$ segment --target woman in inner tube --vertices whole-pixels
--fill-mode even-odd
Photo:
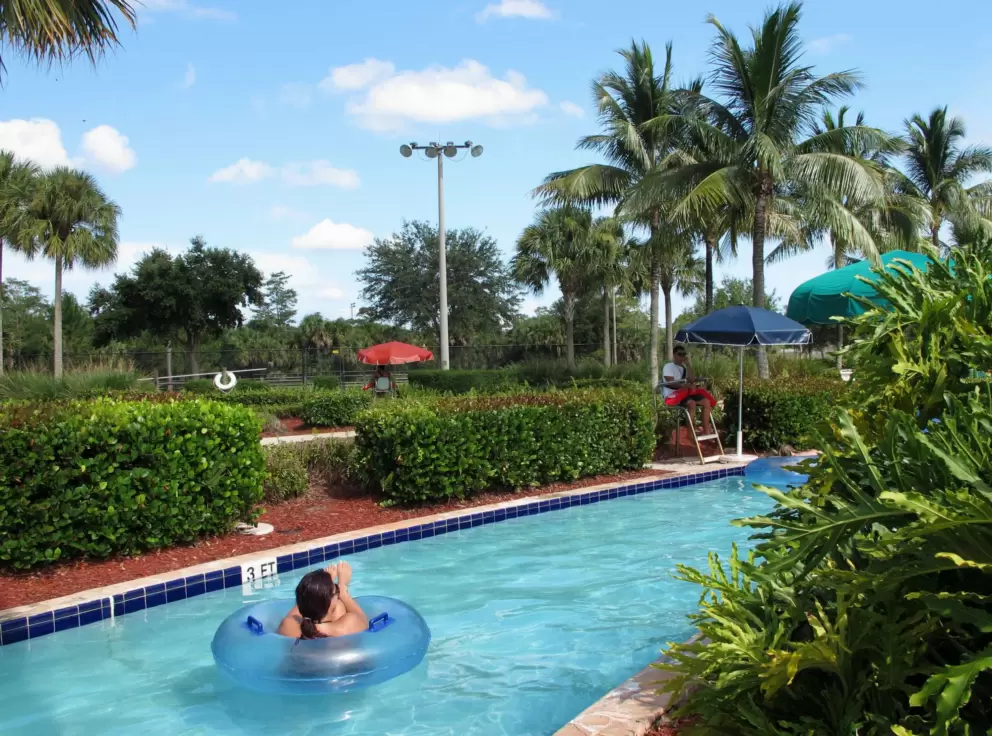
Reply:
[[[350,595],[348,588],[352,573],[350,565],[346,561],[306,574],[296,588],[296,605],[282,621],[278,630],[279,635],[300,639],[312,639],[345,636],[365,631],[369,623],[366,615]]]
[[[684,345],[677,345],[674,350],[674,362],[667,363],[663,369],[662,387],[664,402],[667,406],[681,406],[686,408],[690,418],[694,423],[697,403],[702,405],[702,434],[707,435],[712,434],[711,412],[716,403],[715,398],[700,385],[706,380],[695,376]]]

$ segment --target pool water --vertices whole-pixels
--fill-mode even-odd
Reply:
[[[748,531],[730,526],[729,520],[768,511],[770,501],[737,477],[539,514],[364,552],[348,558],[354,567],[353,594],[382,594],[405,600],[418,609],[433,630],[433,640],[424,663],[410,673],[367,691],[331,696],[278,696],[241,691],[217,672],[209,649],[216,626],[234,609],[256,599],[290,596],[304,569],[281,576],[278,587],[246,593],[237,587],[0,648],[0,734],[121,734],[389,734],[444,736],[496,735],[523,736],[551,734],[615,686],[653,661],[667,642],[685,640],[693,631],[685,616],[697,605],[699,588],[672,579],[676,562],[705,566],[708,549],[728,553],[732,541],[745,542]]]

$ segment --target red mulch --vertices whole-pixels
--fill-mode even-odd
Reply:
[[[297,436],[328,432],[335,432],[354,431],[354,426],[336,427],[312,427],[307,425],[302,419],[293,417],[291,418],[285,418],[280,420],[283,427],[282,431],[275,432],[269,431],[263,431],[261,436],[264,438],[286,436]]]
[[[652,726],[645,734],[645,736],[678,736],[682,727],[694,724],[699,719],[695,718],[686,718],[667,723],[659,723]]]
[[[260,520],[274,525],[275,531],[269,535],[257,537],[233,533],[200,541],[190,546],[168,548],[133,557],[118,557],[105,560],[80,560],[67,562],[29,573],[0,572],[0,610],[67,595],[85,590],[179,569],[201,563],[407,519],[480,506],[520,498],[522,494],[507,492],[485,493],[468,500],[410,508],[383,508],[369,495],[342,496],[342,488],[312,488],[304,497],[267,507]],[[537,495],[644,477],[666,475],[663,471],[646,470],[594,477],[570,483],[557,483],[530,491],[526,495]]]

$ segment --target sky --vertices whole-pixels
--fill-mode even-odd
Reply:
[[[616,50],[643,38],[661,59],[666,41],[674,41],[675,77],[682,82],[705,73],[713,29],[705,21],[708,12],[741,35],[760,21],[768,3],[749,0],[613,0],[439,0],[351,4],[330,0],[144,0],[136,32],[124,30],[121,47],[92,67],[84,60],[44,69],[5,54],[6,73],[0,92],[0,146],[47,167],[66,163],[91,171],[121,210],[119,259],[114,269],[68,273],[64,287],[84,299],[93,283],[106,284],[155,246],[179,253],[198,234],[210,244],[249,253],[263,272],[286,271],[299,294],[300,315],[317,310],[329,317],[349,316],[352,302],[362,306],[353,272],[363,265],[362,249],[374,236],[387,237],[409,219],[437,220],[436,163],[397,152],[403,142],[468,141],[485,146],[482,157],[445,160],[446,227],[476,227],[495,237],[507,259],[538,206],[530,193],[548,173],[594,162],[595,155],[574,149],[579,137],[598,131],[590,91],[592,79],[620,64]],[[808,59],[820,73],[858,69],[867,85],[847,104],[866,113],[868,123],[896,133],[908,116],[945,105],[966,120],[969,142],[992,142],[992,99],[985,92],[992,73],[992,6],[985,0],[951,0],[938,6],[918,0],[807,0],[801,25]],[[825,269],[827,248],[767,268],[767,284],[784,300],[802,282]],[[3,276],[27,280],[52,294],[53,266],[6,253]],[[736,261],[718,266],[718,277],[750,275],[751,251],[745,242]],[[555,300],[553,288],[523,301],[524,312]],[[688,303],[677,297],[676,312]]]

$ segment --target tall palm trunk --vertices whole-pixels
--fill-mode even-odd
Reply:
[[[704,296],[705,315],[713,311],[714,301],[714,274],[713,267],[714,255],[718,244],[716,235],[712,231],[708,231],[704,234],[705,254],[705,273]],[[705,355],[708,360],[712,356],[712,347],[707,345],[705,351]]]
[[[659,297],[660,265],[656,257],[652,253],[651,264],[650,287],[650,378],[652,390],[659,384],[659,352],[660,346],[659,323]],[[660,226],[660,211],[656,210],[651,216],[650,239],[649,247],[655,248],[655,242]]]
[[[752,299],[753,306],[761,308],[765,307],[764,268],[764,248],[767,226],[767,210],[771,194],[772,184],[770,177],[764,175],[756,197],[752,241],[753,294]],[[758,377],[763,380],[769,379],[770,374],[767,353],[763,346],[759,346],[757,358]]]
[[[603,292],[603,301],[604,313],[603,334],[604,364],[608,369],[611,365],[611,351],[610,328],[610,305],[609,290],[604,283]]]
[[[566,357],[567,365],[570,370],[574,370],[576,366],[575,361],[574,330],[574,295],[570,292],[563,295],[566,338]]]
[[[830,239],[833,247],[834,263],[834,268],[837,269],[841,268],[844,257],[844,252],[843,248],[837,241],[833,233],[831,231]],[[838,371],[843,368],[843,360],[840,351],[843,346],[844,336],[844,325],[838,324],[837,350],[836,363]]]
[[[940,244],[939,232],[942,224],[942,217],[939,213],[935,212],[932,220],[931,229],[931,239],[933,247],[939,250]]]
[[[55,287],[53,321],[53,371],[55,379],[61,379],[63,374],[62,316],[62,288],[63,262],[61,254],[55,257]]]
[[[187,369],[189,373],[194,374],[199,373],[198,356],[200,341],[198,336],[189,335],[187,341],[186,349],[187,363]]]

